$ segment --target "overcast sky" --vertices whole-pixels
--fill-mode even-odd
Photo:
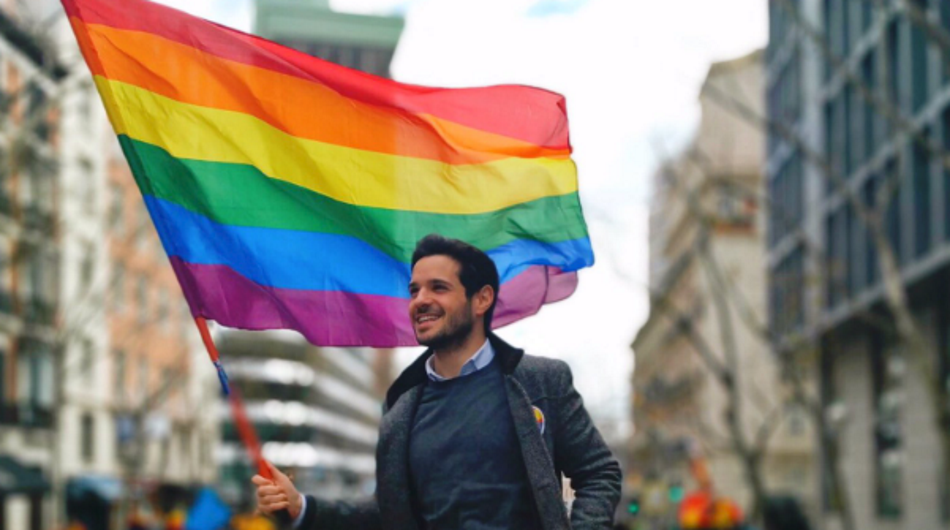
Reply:
[[[763,0],[398,0],[330,0],[334,10],[370,14],[404,14],[407,24],[393,63],[394,78],[403,82],[446,87],[476,86],[503,83],[529,84],[560,92],[567,97],[572,140],[579,169],[580,189],[597,261],[592,269],[581,271],[579,289],[571,299],[546,307],[536,316],[503,329],[499,335],[533,353],[566,359],[574,369],[576,385],[593,413],[602,422],[627,419],[633,356],[628,346],[649,312],[646,294],[647,246],[647,205],[650,173],[657,161],[658,146],[671,151],[687,141],[698,118],[697,92],[711,62],[740,56],[765,45],[767,37],[767,3]],[[253,5],[250,0],[160,0],[166,4],[249,32]],[[415,354],[415,350],[400,354],[402,361]]]

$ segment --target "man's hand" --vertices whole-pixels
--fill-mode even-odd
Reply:
[[[271,472],[273,480],[268,479],[256,474],[252,479],[252,483],[257,486],[258,509],[265,514],[272,515],[279,510],[287,509],[292,520],[297,518],[303,508],[303,503],[301,495],[296,489],[288,476],[278,470],[269,462],[265,461]]]

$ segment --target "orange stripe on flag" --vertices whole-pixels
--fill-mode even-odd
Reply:
[[[436,160],[454,164],[477,164],[510,157],[529,158],[569,158],[569,151],[545,148],[522,141],[475,129],[431,116],[371,105],[348,98],[323,85],[296,77],[224,59],[152,34],[122,30],[96,24],[87,24],[73,17],[72,22],[77,34],[86,36],[81,44],[86,55],[94,48],[97,61],[90,64],[94,74],[136,86],[181,102],[251,115],[293,136],[369,151]]]

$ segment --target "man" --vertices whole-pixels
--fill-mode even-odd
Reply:
[[[573,384],[570,369],[561,361],[526,355],[490,332],[499,285],[497,269],[487,254],[461,241],[430,235],[419,241],[412,258],[409,311],[416,339],[430,348],[399,376],[388,391],[377,447],[377,491],[374,499],[359,503],[328,502],[300,495],[287,477],[271,466],[274,481],[256,475],[252,480],[258,488],[258,507],[264,514],[287,509],[296,527],[305,530],[380,529],[393,530],[494,529],[498,530],[610,529],[620,493],[621,470],[592,423]],[[576,496],[569,516],[562,500],[561,473],[569,477]]]

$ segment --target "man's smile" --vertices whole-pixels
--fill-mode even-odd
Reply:
[[[439,319],[441,316],[440,314],[430,313],[417,314],[415,321],[418,327],[422,327],[426,325]]]

